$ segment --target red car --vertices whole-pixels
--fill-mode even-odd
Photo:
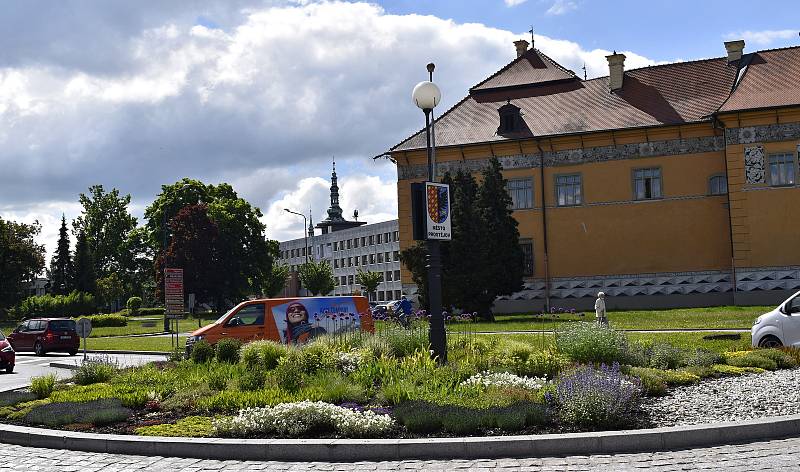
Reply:
[[[40,357],[48,352],[65,352],[75,356],[79,349],[80,339],[76,331],[76,322],[70,319],[58,318],[38,318],[25,321],[21,324],[8,336],[8,340],[15,351],[32,351]]]
[[[0,333],[0,369],[4,369],[8,373],[12,373],[14,369],[15,361],[15,353],[10,343],[1,331]]]

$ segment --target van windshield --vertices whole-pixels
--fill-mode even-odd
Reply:
[[[237,305],[233,307],[218,318],[215,322],[215,324],[222,324],[229,315],[241,305],[242,304],[237,304]]]

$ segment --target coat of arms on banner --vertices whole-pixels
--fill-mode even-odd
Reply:
[[[449,211],[448,191],[447,187],[428,185],[427,190],[428,213],[430,218],[434,223],[439,224],[443,223],[447,219]]]

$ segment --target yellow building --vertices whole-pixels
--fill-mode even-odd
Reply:
[[[653,307],[775,303],[800,287],[800,190],[797,183],[800,136],[800,47],[744,53],[744,41],[726,42],[727,57],[624,70],[624,54],[608,55],[609,76],[584,81],[523,41],[516,41],[517,59],[469,90],[469,95],[435,120],[438,175],[466,167],[477,175],[493,155],[503,164],[526,257],[527,277],[524,290],[497,302],[498,311],[538,309],[548,300],[552,306],[581,308],[590,305],[599,290],[607,293],[609,307]],[[410,183],[423,181],[427,175],[424,129],[392,148],[388,154],[398,167],[399,230],[403,249],[411,244]],[[403,281],[409,291],[413,284],[408,271],[403,270]]]

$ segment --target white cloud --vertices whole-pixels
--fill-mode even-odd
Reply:
[[[528,0],[504,0],[505,5],[508,7],[513,7],[517,6],[526,2]]]
[[[555,0],[555,1],[546,12],[547,15],[555,16],[565,14],[578,8],[577,2],[570,0]]]
[[[760,46],[767,46],[772,44],[777,41],[790,39],[798,37],[798,30],[773,30],[751,31],[750,30],[725,34],[725,38],[728,40],[744,39],[746,43],[753,44]]]
[[[317,222],[327,207],[328,162],[333,154],[341,164],[342,204],[348,217],[356,207],[367,222],[397,217],[394,168],[385,161],[373,168],[370,157],[387,149],[423,126],[420,112],[409,100],[413,85],[427,76],[424,66],[430,61],[436,62],[435,79],[443,89],[443,110],[460,100],[472,86],[515,58],[514,40],[529,36],[474,23],[462,24],[432,16],[389,14],[375,4],[343,2],[231,2],[166,2],[164,9],[153,9],[137,2],[90,4],[75,2],[45,19],[33,13],[26,2],[14,3],[13,12],[0,16],[0,36],[8,53],[0,57],[0,207],[1,214],[40,219],[48,236],[56,233],[62,205],[47,202],[77,202],[77,194],[98,183],[131,194],[136,209],[150,204],[162,185],[190,176],[210,183],[231,182],[241,195],[264,210],[270,237],[281,238],[299,235],[298,226],[281,208],[290,204],[305,212],[311,205]],[[591,76],[607,75],[606,50],[585,50],[578,43],[536,35],[536,46],[576,73],[585,62]],[[627,68],[650,64],[648,59],[628,51]],[[19,28],[13,18],[37,22]],[[199,12],[209,20],[197,25]]]

